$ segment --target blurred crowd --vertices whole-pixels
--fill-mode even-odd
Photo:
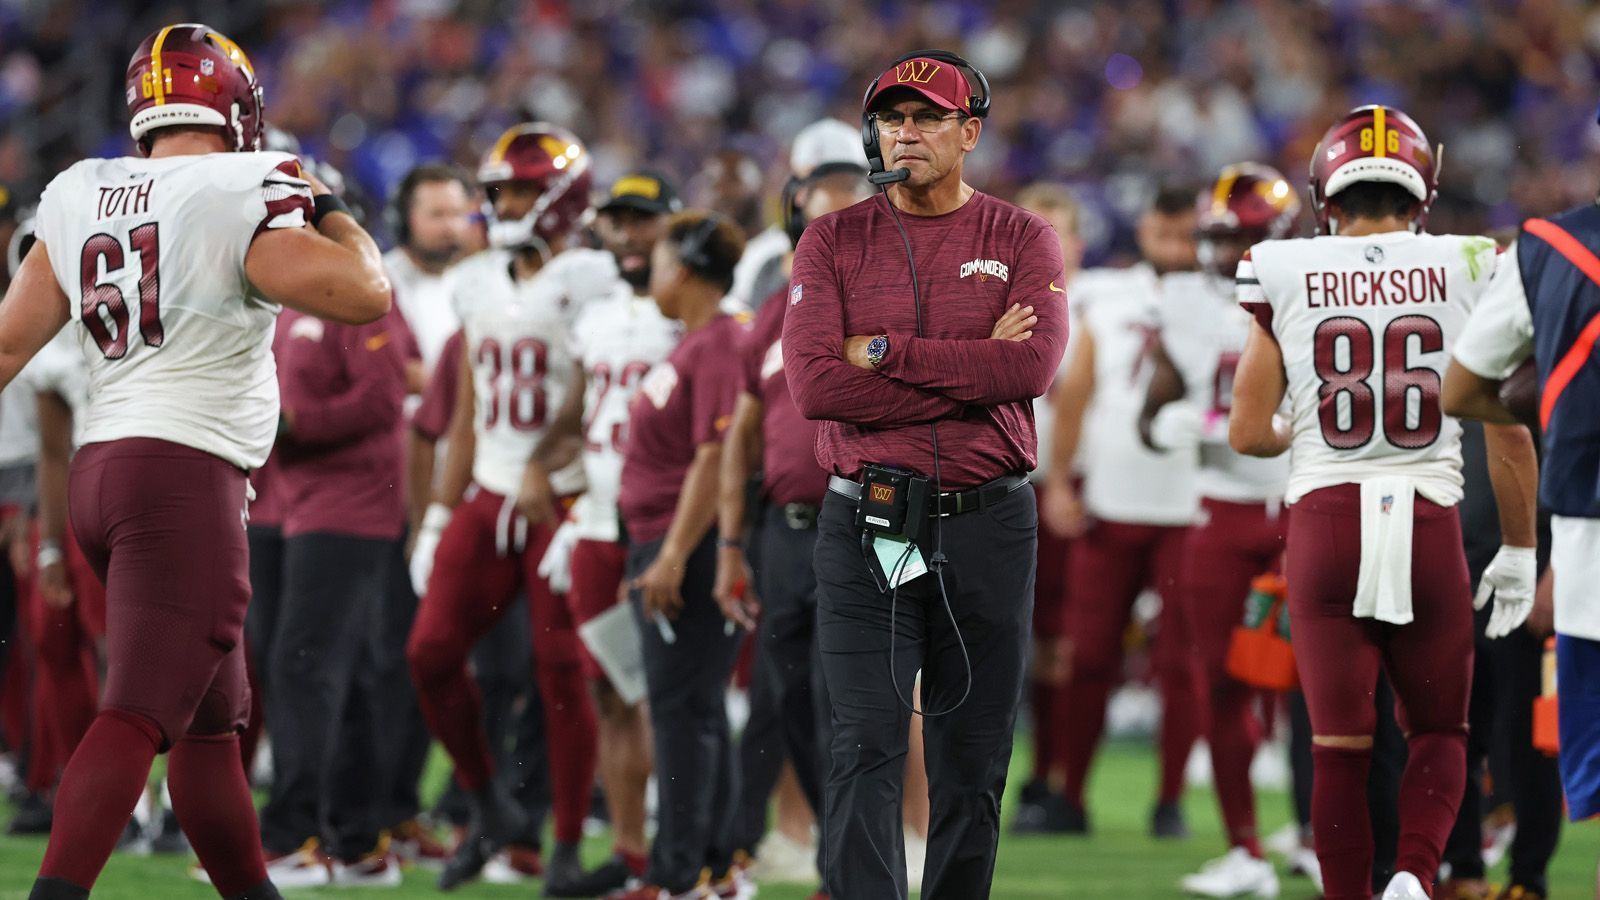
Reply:
[[[1210,172],[1241,158],[1270,163],[1302,184],[1308,155],[1326,122],[1360,102],[1385,102],[1407,109],[1446,149],[1433,230],[1474,233],[1515,224],[1519,215],[1553,212],[1594,193],[1600,134],[1592,124],[1600,83],[1600,7],[1578,0],[1132,0],[1117,3],[963,0],[929,3],[826,0],[665,0],[661,2],[525,0],[244,0],[202,10],[190,3],[0,1],[0,182],[34,196],[52,174],[80,157],[128,152],[119,70],[136,39],[156,23],[199,16],[251,49],[275,124],[301,137],[308,153],[336,165],[369,198],[387,197],[402,174],[420,161],[445,157],[470,165],[493,137],[516,120],[539,119],[570,126],[594,150],[601,183],[643,162],[679,177],[691,176],[709,148],[739,148],[767,162],[775,197],[784,150],[798,128],[827,114],[854,121],[866,82],[892,54],[929,45],[954,49],[986,71],[998,99],[974,164],[982,188],[1003,196],[1040,177],[1069,183],[1086,206],[1083,227],[1089,263],[1126,260],[1133,252],[1132,227],[1157,178],[1172,172]]]

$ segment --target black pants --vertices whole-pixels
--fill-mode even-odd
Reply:
[[[405,654],[406,644],[419,604],[410,581],[403,540],[394,542],[387,566],[385,588],[369,634],[372,663],[372,696],[374,717],[383,728],[386,739],[378,745],[379,817],[386,828],[416,817],[422,808],[418,791],[431,740],[418,705]]]
[[[376,746],[380,741],[370,707],[370,628],[384,590],[394,542],[323,533],[294,536],[283,541],[282,591],[275,610],[263,617],[271,620],[266,646],[257,651],[267,658],[265,724],[272,740],[274,773],[271,799],[261,812],[262,842],[271,853],[288,853],[313,836],[324,837],[328,853],[349,860],[371,851],[384,824],[378,821]]]
[[[929,711],[957,710],[924,719],[931,816],[923,892],[924,900],[975,900],[989,896],[999,834],[1000,808],[1024,677],[1031,623],[1037,546],[1037,514],[1032,490],[1016,490],[989,507],[942,520],[949,613],[932,573],[901,586],[891,618],[891,596],[880,591],[863,555],[861,534],[854,526],[854,502],[830,493],[823,507],[815,555],[819,594],[818,642],[832,711],[830,769],[826,785],[824,828],[825,881],[836,900],[881,900],[907,897],[901,808],[910,711],[906,710],[917,671],[922,671],[922,704]],[[896,648],[891,671],[891,634]]]
[[[737,787],[737,770],[726,713],[725,694],[741,638],[739,632],[729,633],[712,593],[715,573],[715,533],[707,536],[687,559],[681,593],[685,606],[671,626],[676,640],[666,643],[656,622],[645,616],[638,592],[630,597],[640,626],[655,753],[655,770],[658,786],[658,831],[652,847],[647,880],[676,893],[692,888],[704,866],[720,874],[733,858],[733,816]],[[642,573],[659,554],[660,540],[629,547],[626,570],[630,580]]]
[[[1481,822],[1484,814],[1480,775],[1491,754],[1504,753],[1508,764],[1496,768],[1496,791],[1510,799],[1517,816],[1517,831],[1511,847],[1510,882],[1547,894],[1547,868],[1559,840],[1562,816],[1562,791],[1557,760],[1536,750],[1532,744],[1532,702],[1541,693],[1543,641],[1520,629],[1497,641],[1484,638],[1481,631],[1491,607],[1479,612],[1479,638],[1476,651],[1468,749],[1468,774],[1466,790],[1455,827],[1446,846],[1444,859],[1450,864],[1453,878],[1483,878]]]
[[[820,820],[827,740],[828,707],[816,640],[816,582],[813,565],[817,528],[792,529],[781,506],[768,507],[760,532],[762,569],[756,574],[762,607],[754,677],[751,691],[752,717],[740,743],[741,793],[734,846],[752,851],[766,831],[769,799],[785,758],[791,761],[805,797]],[[758,719],[758,707],[768,712]]]

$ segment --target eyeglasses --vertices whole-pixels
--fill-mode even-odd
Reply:
[[[965,119],[967,115],[959,111],[941,113],[933,110],[923,109],[909,115],[896,110],[886,110],[871,114],[882,130],[897,134],[905,125],[908,119],[914,124],[919,133],[937,133],[945,128],[947,122],[956,119]]]

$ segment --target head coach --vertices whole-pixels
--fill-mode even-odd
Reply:
[[[899,800],[915,678],[920,669],[931,808],[924,899],[988,897],[999,833],[999,811],[1024,673],[1034,586],[1037,511],[1024,474],[1037,462],[1031,401],[1049,387],[1066,344],[1067,314],[1059,240],[1042,218],[970,188],[963,180],[963,160],[977,146],[990,99],[986,79],[961,58],[941,51],[921,51],[891,63],[869,86],[863,103],[863,142],[880,195],[814,221],[796,247],[782,341],[785,370],[797,406],[818,421],[817,460],[833,475],[822,511],[814,560],[819,589],[818,642],[833,714],[823,824],[826,887],[835,899],[907,897]]]

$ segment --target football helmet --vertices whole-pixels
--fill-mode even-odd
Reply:
[[[1197,251],[1201,264],[1207,271],[1231,278],[1244,251],[1256,243],[1288,237],[1302,208],[1295,192],[1281,173],[1269,166],[1250,161],[1224,167],[1211,189],[1199,197]]]
[[[148,133],[158,128],[177,125],[216,126],[229,133],[232,151],[259,151],[264,127],[262,91],[252,66],[240,46],[216,30],[198,22],[165,26],[143,40],[133,55],[126,72],[126,101],[131,115],[130,132],[143,154],[149,152]]]
[[[535,247],[548,258],[551,244],[573,232],[589,209],[593,178],[590,157],[582,142],[568,130],[550,124],[537,122],[517,125],[507,130],[487,153],[479,169],[478,180],[492,194],[497,185],[509,182],[532,182],[540,188],[540,195],[528,213],[516,221],[502,221],[494,214],[492,201],[487,206],[490,245],[501,248]]]
[[[1420,127],[1403,111],[1382,105],[1367,105],[1352,110],[1326,131],[1315,151],[1310,164],[1309,192],[1319,233],[1332,235],[1336,226],[1330,220],[1328,200],[1353,183],[1364,181],[1386,182],[1400,185],[1419,201],[1419,210],[1413,222],[1413,230],[1421,231],[1437,192],[1438,173],[1442,160],[1443,145],[1434,150]]]

